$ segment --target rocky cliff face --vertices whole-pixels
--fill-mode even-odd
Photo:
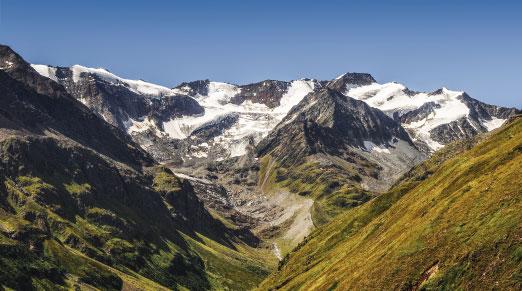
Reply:
[[[365,103],[346,96],[328,87],[305,97],[298,106],[294,107],[281,123],[257,146],[257,152],[259,156],[270,155],[282,165],[298,165],[304,163],[312,156],[323,154],[337,157],[360,168],[357,164],[361,160],[373,170],[371,175],[363,174],[363,176],[373,176],[384,183],[391,180],[384,168],[391,166],[388,170],[392,170],[391,165],[386,165],[382,160],[377,162],[373,156],[387,157],[391,159],[399,158],[400,162],[398,167],[394,162],[394,173],[398,175],[409,168],[413,161],[421,161],[423,156],[417,149],[407,133],[400,124],[379,110],[371,107]]]
[[[346,73],[339,76],[335,79],[327,83],[327,86],[332,89],[337,91],[342,92],[348,88],[369,85],[377,81],[369,74],[365,73]]]
[[[18,55],[6,46],[0,46],[0,63],[10,63],[10,67],[0,70],[0,105],[1,123],[0,130],[0,137],[6,138],[12,135],[39,135],[52,136],[72,140],[119,161],[137,166],[149,165],[153,162],[150,156],[137,145],[125,134],[101,120],[91,111],[68,94],[62,86],[51,80],[42,76],[35,71]]]
[[[72,67],[52,67],[44,65],[33,65],[33,68],[42,74],[64,86],[67,92],[93,110],[109,123],[126,132],[133,123],[149,119],[153,120],[161,129],[163,122],[173,118],[202,114],[204,110],[195,100],[185,95],[174,94],[170,89],[138,80],[129,80],[121,78],[103,69],[94,69],[76,65]]]

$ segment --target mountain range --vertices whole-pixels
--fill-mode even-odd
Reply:
[[[203,80],[185,82],[170,88],[143,81],[122,78],[104,69],[80,66],[60,67],[28,63],[8,46],[0,46],[0,270],[0,289],[31,290],[86,289],[133,290],[190,289],[194,290],[303,289],[339,290],[360,289],[479,288],[480,284],[507,290],[520,288],[520,267],[520,189],[516,176],[520,163],[520,109],[485,104],[462,92],[443,88],[430,92],[416,92],[397,82],[379,84],[369,73],[346,73],[332,80],[301,79],[290,81],[269,80],[243,85]]]
[[[516,113],[517,109],[500,107],[483,103],[460,91],[453,91],[443,88],[428,93],[411,91],[405,86],[396,82],[380,84],[369,74],[348,73],[330,81],[321,81],[310,79],[287,81],[268,80],[246,85],[239,85],[203,80],[182,83],[171,89],[140,80],[130,80],[119,77],[102,68],[89,68],[78,65],[70,67],[54,67],[46,65],[31,65],[38,73],[63,85],[67,92],[90,108],[109,123],[136,137],[144,148],[153,147],[162,139],[166,144],[175,140],[185,140],[189,138],[196,141],[181,143],[188,146],[180,158],[183,162],[204,158],[221,159],[243,155],[249,145],[257,145],[308,93],[317,92],[320,88],[328,87],[346,96],[363,101],[372,107],[380,110],[398,122],[406,129],[418,146],[426,152],[431,152],[454,140],[465,138],[497,128],[510,116]],[[170,160],[158,153],[157,158],[162,161]]]

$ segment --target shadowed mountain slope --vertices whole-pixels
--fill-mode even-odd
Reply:
[[[67,290],[74,288],[109,290],[134,289],[142,290],[193,289],[247,289],[252,287],[267,274],[267,262],[252,258],[259,240],[246,229],[232,228],[210,213],[199,200],[189,182],[180,180],[169,170],[160,166],[127,135],[105,121],[67,93],[62,86],[39,74],[19,56],[7,47],[1,46],[0,52],[0,286],[17,290]]]

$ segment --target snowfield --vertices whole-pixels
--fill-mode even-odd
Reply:
[[[50,66],[44,65],[31,65],[39,74],[55,81],[57,81],[56,72],[56,68]]]
[[[231,99],[241,92],[241,87],[232,84],[220,82],[208,82],[208,94],[192,96],[204,109],[204,113],[200,115],[176,117],[163,123],[163,130],[147,116],[135,119],[129,118],[124,124],[128,133],[131,135],[145,132],[150,129],[159,137],[169,137],[175,139],[187,139],[196,130],[209,125],[215,124],[230,116],[238,116],[237,121],[230,127],[226,129],[219,135],[209,141],[214,145],[218,144],[229,151],[229,157],[244,155],[249,145],[257,143],[264,137],[283,119],[290,109],[301,101],[303,97],[314,90],[314,80],[296,80],[291,82],[287,91],[280,100],[280,107],[270,108],[263,104],[255,103],[248,100],[239,105],[231,103]],[[94,75],[106,82],[116,86],[123,86],[135,93],[148,98],[161,98],[165,96],[182,95],[187,95],[190,90],[189,86],[173,89],[139,80],[134,80],[122,78],[102,68],[90,68],[79,65],[70,66],[72,74],[72,81],[76,83],[86,75]],[[57,68],[51,66],[35,64],[31,66],[40,74],[53,80],[58,81],[56,74]],[[190,153],[197,158],[206,157],[206,152],[211,148],[207,146]],[[79,98],[82,103],[89,105],[86,100]]]
[[[78,82],[80,78],[81,74],[90,74],[95,75],[107,82],[117,85],[124,86],[126,87],[135,93],[151,97],[160,97],[174,94],[173,90],[166,87],[143,81],[144,80],[138,80],[124,79],[102,68],[90,68],[79,65],[75,65],[70,68],[73,74],[72,78],[74,82]],[[51,79],[57,82],[56,70],[58,68],[50,66],[37,64],[30,65],[41,75]]]
[[[238,105],[229,102],[232,98],[241,92],[241,88],[232,84],[217,82],[209,82],[208,95],[198,95],[194,97],[205,110],[204,114],[199,116],[185,116],[172,119],[164,123],[165,132],[172,138],[183,139],[189,137],[191,133],[200,128],[212,123],[218,122],[225,117],[234,114],[238,115],[238,121],[220,135],[214,138],[212,142],[219,144],[230,151],[230,157],[240,156],[246,153],[248,145],[252,142],[257,143],[264,137],[285,117],[289,110],[303,99],[306,95],[314,90],[314,81],[310,80],[297,80],[291,82],[290,86],[287,91],[282,97],[279,106],[274,108],[270,108],[263,104],[258,103],[254,103],[248,100]]]
[[[487,121],[487,120],[482,121],[483,125],[490,131],[500,127],[506,120],[507,119],[501,119],[494,117],[493,116],[492,120]]]
[[[425,142],[432,150],[437,150],[444,145],[432,139],[430,131],[441,125],[453,122],[469,115],[469,107],[460,99],[464,92],[460,91],[451,91],[444,87],[432,93],[416,92],[409,91],[406,86],[394,82],[382,84],[376,83],[364,86],[353,87],[347,86],[345,95],[365,102],[372,107],[380,109],[391,117],[396,113],[402,114],[419,108],[430,101],[440,106],[434,109],[428,116],[418,121],[402,124],[404,128],[409,129],[414,132],[413,139],[419,139]],[[499,127],[506,120],[494,118],[490,121],[482,121],[483,125],[489,130]]]

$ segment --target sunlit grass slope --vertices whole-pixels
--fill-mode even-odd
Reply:
[[[318,229],[281,263],[279,269],[263,282],[259,289],[310,290],[390,290],[394,289],[457,290],[522,290],[522,284],[522,118],[517,118],[485,137],[478,138],[474,141],[463,141],[450,145],[422,164],[414,168],[388,192],[363,205],[338,216],[330,223]]]

